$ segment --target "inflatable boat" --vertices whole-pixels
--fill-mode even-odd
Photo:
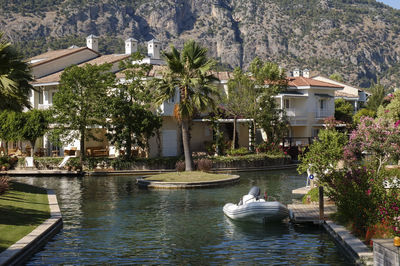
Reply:
[[[248,194],[243,196],[238,204],[228,203],[223,207],[223,211],[225,215],[234,220],[250,221],[257,222],[268,222],[281,221],[291,216],[289,211],[286,206],[281,203],[277,201],[267,201],[264,199],[260,198],[260,189],[257,187],[252,187]]]

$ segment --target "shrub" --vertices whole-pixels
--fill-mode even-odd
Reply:
[[[203,158],[198,160],[197,161],[197,169],[200,171],[207,172],[211,170],[213,165],[212,161],[209,159]]]
[[[7,177],[0,177],[0,195],[6,192],[9,188],[9,181]]]
[[[319,202],[319,189],[320,188],[316,187],[314,188],[313,188],[309,191],[307,193],[302,199],[303,204],[306,204],[312,202]]]
[[[241,156],[249,154],[250,152],[247,148],[243,147],[236,149],[231,149],[226,151],[226,154],[232,156]]]
[[[18,162],[18,158],[16,157],[2,156],[4,157],[0,157],[0,170],[7,170],[14,167],[17,163]]]
[[[185,171],[185,162],[183,161],[178,161],[177,163],[176,161],[175,167],[178,172],[182,172]]]

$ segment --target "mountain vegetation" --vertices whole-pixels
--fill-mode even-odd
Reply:
[[[207,47],[211,56],[217,59],[222,69],[231,69],[238,66],[246,69],[256,56],[262,59],[276,62],[288,70],[298,67],[311,69],[327,76],[337,72],[342,76],[344,81],[363,87],[368,87],[379,80],[384,86],[400,86],[400,79],[397,74],[400,69],[400,12],[374,0],[230,0],[184,0],[147,1],[139,0],[107,0],[103,1],[83,0],[46,0],[16,1],[0,0],[0,29],[24,54],[26,58],[51,49],[65,48],[74,44],[80,46],[84,45],[85,37],[91,34],[100,36],[100,51],[106,53],[117,53],[123,51],[123,39],[134,36],[143,46],[145,41],[156,38],[163,42],[164,48],[171,44],[181,49],[185,41],[192,39]]]

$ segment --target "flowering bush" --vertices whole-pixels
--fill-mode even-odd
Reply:
[[[381,178],[373,178],[374,174],[374,171],[364,167],[359,168],[338,170],[324,176],[324,181],[329,187],[327,194],[336,203],[339,213],[348,221],[353,221],[353,228],[356,228],[358,234],[365,235],[369,227],[375,225],[379,220],[376,211],[379,208],[384,191]]]
[[[351,132],[349,143],[344,149],[344,157],[348,163],[352,164],[360,161],[366,155],[370,155],[369,161],[378,174],[382,168],[390,159],[398,159],[400,154],[400,128],[390,121],[382,118],[376,119],[368,117],[362,117],[360,123],[355,131]]]
[[[389,225],[392,231],[395,236],[400,236],[400,197],[398,179],[399,181],[400,174],[398,171],[394,171],[385,171],[384,176],[385,183],[394,185],[396,186],[386,186],[385,192],[383,194],[379,204],[378,213],[379,218],[381,223]]]

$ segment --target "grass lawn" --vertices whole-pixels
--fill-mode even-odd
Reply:
[[[231,177],[231,175],[221,174],[215,174],[207,173],[199,171],[194,171],[188,172],[184,171],[186,172],[179,172],[165,173],[146,177],[147,180],[157,181],[164,182],[190,182],[209,181],[222,180]]]
[[[44,189],[24,184],[11,182],[11,189],[4,194],[0,196],[0,253],[28,234],[44,221],[50,217],[50,211],[48,203],[47,191]]]

